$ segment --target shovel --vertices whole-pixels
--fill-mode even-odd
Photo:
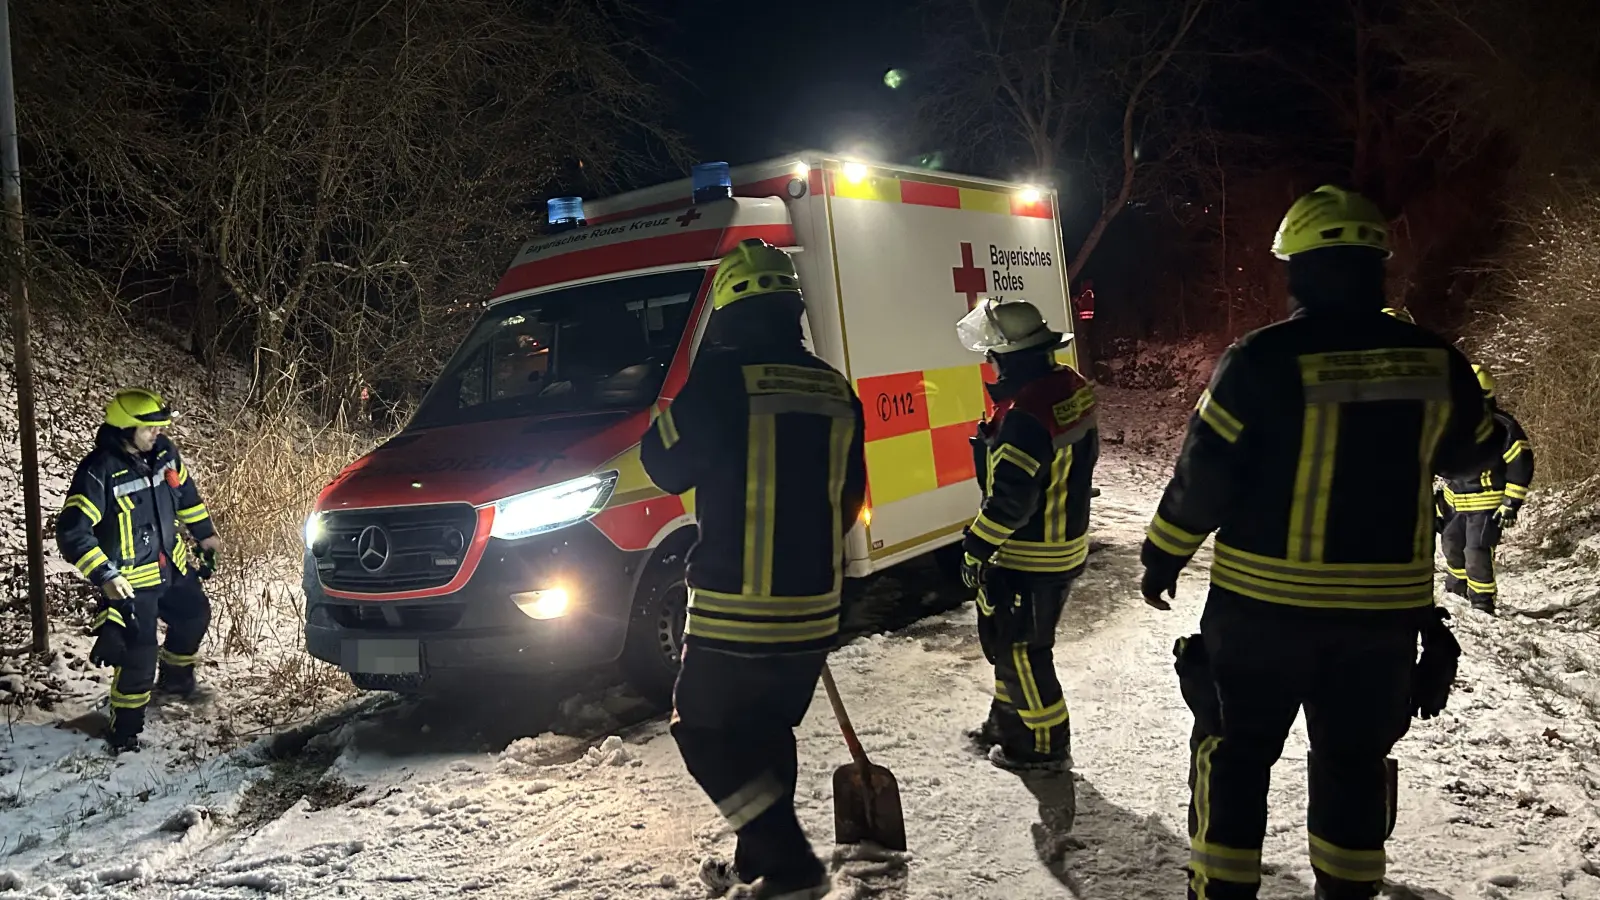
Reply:
[[[870,762],[853,729],[828,666],[823,664],[822,678],[829,700],[853,760],[835,770],[833,779],[836,843],[849,845],[870,841],[890,850],[905,851],[907,847],[903,814],[897,781],[888,769]]]

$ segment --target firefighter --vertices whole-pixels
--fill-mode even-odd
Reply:
[[[1442,547],[1448,570],[1444,585],[1448,592],[1467,598],[1474,608],[1494,616],[1496,609],[1497,584],[1494,567],[1494,552],[1504,530],[1514,526],[1521,506],[1526,501],[1534,472],[1534,457],[1527,436],[1518,421],[1497,404],[1494,378],[1484,366],[1473,365],[1480,385],[1506,435],[1502,453],[1484,470],[1467,477],[1451,478],[1436,498]]]
[[[1053,661],[1054,635],[1073,580],[1083,571],[1087,555],[1090,484],[1099,449],[1094,390],[1075,369],[1057,362],[1054,353],[1070,336],[1050,329],[1039,310],[1027,301],[999,302],[984,300],[957,324],[958,337],[968,349],[984,353],[997,370],[998,381],[988,388],[995,407],[972,439],[978,482],[982,489],[982,508],[963,536],[963,582],[977,590],[978,633],[984,654],[994,668],[994,693],[986,722],[969,735],[997,766],[1014,770],[1064,771],[1071,768],[1069,713]]]
[[[210,606],[197,577],[210,577],[221,543],[196,485],[175,445],[162,433],[173,417],[163,398],[153,391],[135,388],[118,391],[108,404],[91,452],[77,467],[56,527],[59,552],[104,594],[93,622],[92,663],[113,666],[107,743],[113,752],[137,751],[151,691],[187,698],[196,691],[194,670],[198,651],[210,622]],[[199,559],[192,558],[178,525],[182,524],[199,544]],[[166,640],[158,644],[157,618],[167,622]]]
[[[1179,458],[1142,546],[1142,595],[1154,608],[1168,609],[1180,571],[1212,531],[1216,540],[1200,634],[1177,642],[1179,679],[1195,715],[1191,763],[1189,897],[1225,900],[1258,896],[1270,770],[1302,706],[1308,729],[1309,848],[1319,900],[1374,897],[1385,872],[1385,843],[1393,826],[1395,770],[1388,754],[1416,714],[1428,718],[1443,709],[1459,653],[1441,612],[1433,608],[1433,476],[1477,472],[1499,453],[1502,435],[1463,354],[1426,329],[1382,313],[1388,238],[1385,218],[1369,199],[1334,187],[1322,187],[1294,202],[1277,233],[1272,251],[1286,263],[1291,315],[1241,338],[1222,355],[1192,414]]]
[[[658,415],[642,439],[641,462],[656,486],[675,495],[693,490],[700,539],[688,556],[689,605],[671,729],[689,772],[710,796],[738,838],[731,879],[756,883],[756,899],[806,900],[826,895],[831,881],[801,828],[794,807],[797,764],[794,728],[803,720],[839,626],[845,536],[861,516],[865,495],[862,407],[847,378],[807,351],[803,336],[801,287],[790,256],[759,239],[747,239],[722,258],[712,283],[712,318],[684,388]]]

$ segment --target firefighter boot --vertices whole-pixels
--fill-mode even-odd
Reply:
[[[1046,754],[1032,753],[1015,750],[1009,750],[1002,744],[995,744],[989,749],[988,760],[997,767],[1015,772],[1029,772],[1065,774],[1071,772],[1074,764],[1070,748],[1070,732],[1061,737],[1059,750]]]
[[[1494,594],[1482,594],[1475,591],[1469,593],[1469,600],[1473,608],[1492,616],[1496,615],[1496,603]]]
[[[1002,743],[1003,739],[1000,727],[992,710],[990,714],[978,728],[967,730],[965,736],[977,752],[984,755],[988,754],[991,748]]]
[[[197,684],[193,665],[177,665],[163,659],[159,665],[157,682],[155,692],[163,697],[183,700],[191,699],[197,693]]]

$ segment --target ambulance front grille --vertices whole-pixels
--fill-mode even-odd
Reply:
[[[441,504],[424,506],[338,511],[324,514],[323,526],[328,548],[316,561],[319,579],[324,587],[344,591],[381,594],[430,589],[446,585],[455,577],[475,533],[476,511],[468,504]]]

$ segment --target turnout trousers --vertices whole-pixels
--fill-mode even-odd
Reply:
[[[978,635],[984,655],[994,668],[994,694],[983,734],[1001,746],[1007,756],[1018,761],[1062,760],[1070,758],[1070,716],[1052,657],[1056,630],[1070,591],[1070,579],[1048,579],[992,568],[977,595]]]
[[[674,694],[674,709],[670,729],[690,774],[709,796],[738,837],[734,864],[741,879],[750,882],[763,877],[772,883],[812,885],[826,873],[802,830],[793,805],[798,766],[794,730],[805,718],[826,658],[825,652],[759,656],[736,655],[700,646],[685,646]]]
[[[1386,869],[1385,843],[1395,824],[1395,770],[1387,754],[1410,727],[1411,681],[1417,653],[1418,627],[1413,617],[1397,612],[1395,621],[1350,621],[1275,607],[1213,586],[1200,624],[1216,695],[1216,715],[1197,715],[1191,742],[1189,829],[1191,850],[1188,896],[1192,900],[1236,900],[1258,896],[1270,773],[1300,708],[1304,708],[1310,744],[1308,763],[1308,845],[1320,899],[1339,900],[1373,897]]]
[[[133,600],[135,627],[127,636],[124,664],[114,669],[110,693],[110,731],[115,736],[137,735],[142,732],[146,708],[152,696],[159,662],[162,689],[186,694],[194,688],[194,669],[200,646],[209,627],[211,612],[209,601],[196,574],[181,575],[163,588],[137,591]],[[167,622],[165,641],[159,641],[157,619]]]
[[[1492,511],[1452,512],[1446,522],[1440,540],[1448,571],[1445,581],[1446,591],[1468,598],[1475,605],[1493,604],[1497,590],[1494,562],[1495,548],[1499,538]]]

